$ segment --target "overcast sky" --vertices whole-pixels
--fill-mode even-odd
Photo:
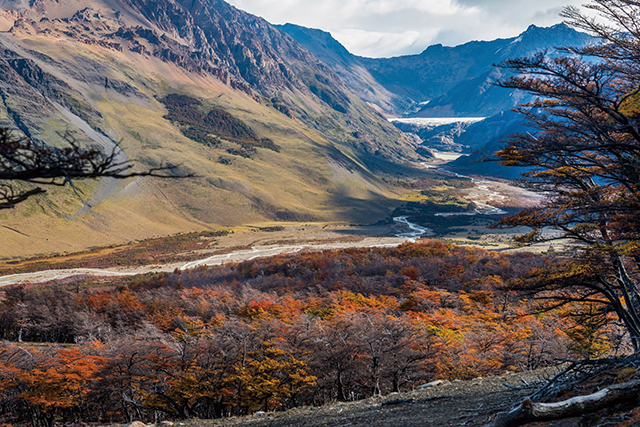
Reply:
[[[385,57],[418,53],[430,45],[438,43],[451,46],[474,40],[489,40],[516,36],[530,25],[550,26],[563,20],[558,16],[564,5],[582,5],[586,0],[227,0],[236,7],[263,17],[273,24],[293,23],[304,26],[328,31],[354,54],[372,57]]]

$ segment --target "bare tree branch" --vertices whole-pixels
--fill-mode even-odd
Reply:
[[[134,169],[134,163],[121,156],[121,150],[117,144],[109,153],[96,148],[82,148],[68,131],[62,136],[67,145],[61,148],[36,142],[29,138],[17,136],[7,128],[0,128],[0,181],[4,181],[0,186],[0,209],[11,208],[33,196],[47,191],[39,186],[63,186],[75,179],[93,179],[107,177],[122,179],[143,176],[164,178],[193,177],[193,174],[178,174],[175,166],[164,166],[149,168],[141,171]],[[21,191],[15,188],[14,182],[23,182],[39,185],[35,188]]]

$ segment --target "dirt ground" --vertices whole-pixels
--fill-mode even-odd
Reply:
[[[289,411],[213,420],[189,420],[173,423],[177,425],[187,427],[237,427],[241,426],[262,427],[340,427],[363,426],[410,427],[485,426],[495,418],[496,414],[507,411],[524,399],[531,390],[508,388],[505,384],[520,386],[544,380],[554,373],[553,368],[531,372],[513,373],[502,376],[464,381],[447,382],[420,390],[404,393],[397,393],[350,403],[339,403],[318,407],[295,408]],[[596,421],[591,421],[593,417],[586,417],[582,419],[575,418],[553,423],[538,423],[537,426],[557,427],[588,426],[598,425]]]

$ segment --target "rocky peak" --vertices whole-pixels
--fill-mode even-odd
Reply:
[[[531,55],[537,51],[546,50],[553,50],[558,47],[583,46],[594,41],[593,37],[575,30],[563,23],[548,27],[539,27],[531,24],[525,31],[515,38],[506,40],[509,42],[500,53],[501,59],[506,59],[510,56],[514,57]]]
[[[344,98],[343,87],[332,71],[321,63],[310,53],[287,35],[279,31],[263,19],[237,9],[221,0],[96,0],[89,2],[74,0],[38,0],[14,3],[9,0],[0,0],[0,6],[4,5],[5,18],[13,20],[12,33],[51,34],[120,51],[129,51],[144,55],[154,56],[166,61],[173,62],[188,70],[210,73],[231,86],[251,94],[257,99],[256,92],[269,99],[282,88],[312,92],[322,100]],[[347,102],[328,102],[334,107],[339,104],[338,112],[343,110]],[[318,88],[322,85],[331,86],[332,89]]]
[[[332,66],[339,64],[345,66],[349,66],[352,62],[358,59],[352,54],[328,32],[318,29],[308,28],[293,24],[287,22],[287,24],[275,26],[288,34],[310,51],[314,53],[315,56],[326,64]]]

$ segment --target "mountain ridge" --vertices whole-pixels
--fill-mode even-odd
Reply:
[[[174,181],[146,178],[124,181],[77,182],[72,188],[53,191],[11,211],[0,212],[0,218],[7,227],[0,230],[0,237],[8,243],[0,256],[79,250],[83,248],[206,228],[278,221],[321,221],[374,222],[386,217],[398,203],[398,191],[382,179],[385,171],[403,170],[402,159],[414,157],[414,143],[358,98],[340,80],[338,76],[289,37],[260,18],[241,11],[219,0],[199,1],[96,0],[92,2],[39,0],[0,10],[4,31],[0,35],[4,51],[0,66],[5,78],[0,88],[0,125],[21,128],[39,142],[57,145],[65,143],[61,135],[69,130],[79,142],[91,145],[117,144],[142,168],[171,163],[197,178]],[[232,123],[251,137],[235,138],[220,128],[219,117],[233,117]],[[170,105],[163,101],[173,94],[187,97],[187,103]],[[210,118],[206,129],[193,125],[192,117]]]
[[[364,68],[375,84],[402,101],[391,104],[384,99],[377,101],[371,97],[365,98],[369,102],[374,102],[389,115],[403,115],[410,110],[407,106],[413,104],[415,108],[412,115],[416,117],[476,117],[492,115],[516,105],[525,98],[520,94],[513,98],[508,90],[491,87],[492,76],[505,74],[495,66],[509,58],[528,56],[542,50],[553,51],[557,46],[582,45],[594,41],[592,37],[573,29],[562,23],[546,28],[532,25],[519,35],[514,37],[487,41],[472,41],[456,46],[431,45],[418,54],[386,58],[367,58],[344,53],[347,49],[326,33],[289,24],[277,27],[287,32],[339,74],[348,85],[354,78],[345,78],[345,70],[358,66]],[[353,89],[362,94],[362,87],[353,85]],[[329,42],[321,43],[320,38],[326,38]]]
[[[276,27],[289,35],[340,76],[347,86],[351,88],[363,100],[383,113],[408,109],[411,105],[411,101],[407,98],[393,93],[378,83],[357,56],[350,53],[345,47],[332,37],[330,33],[317,29],[312,29],[292,24],[276,25]]]

